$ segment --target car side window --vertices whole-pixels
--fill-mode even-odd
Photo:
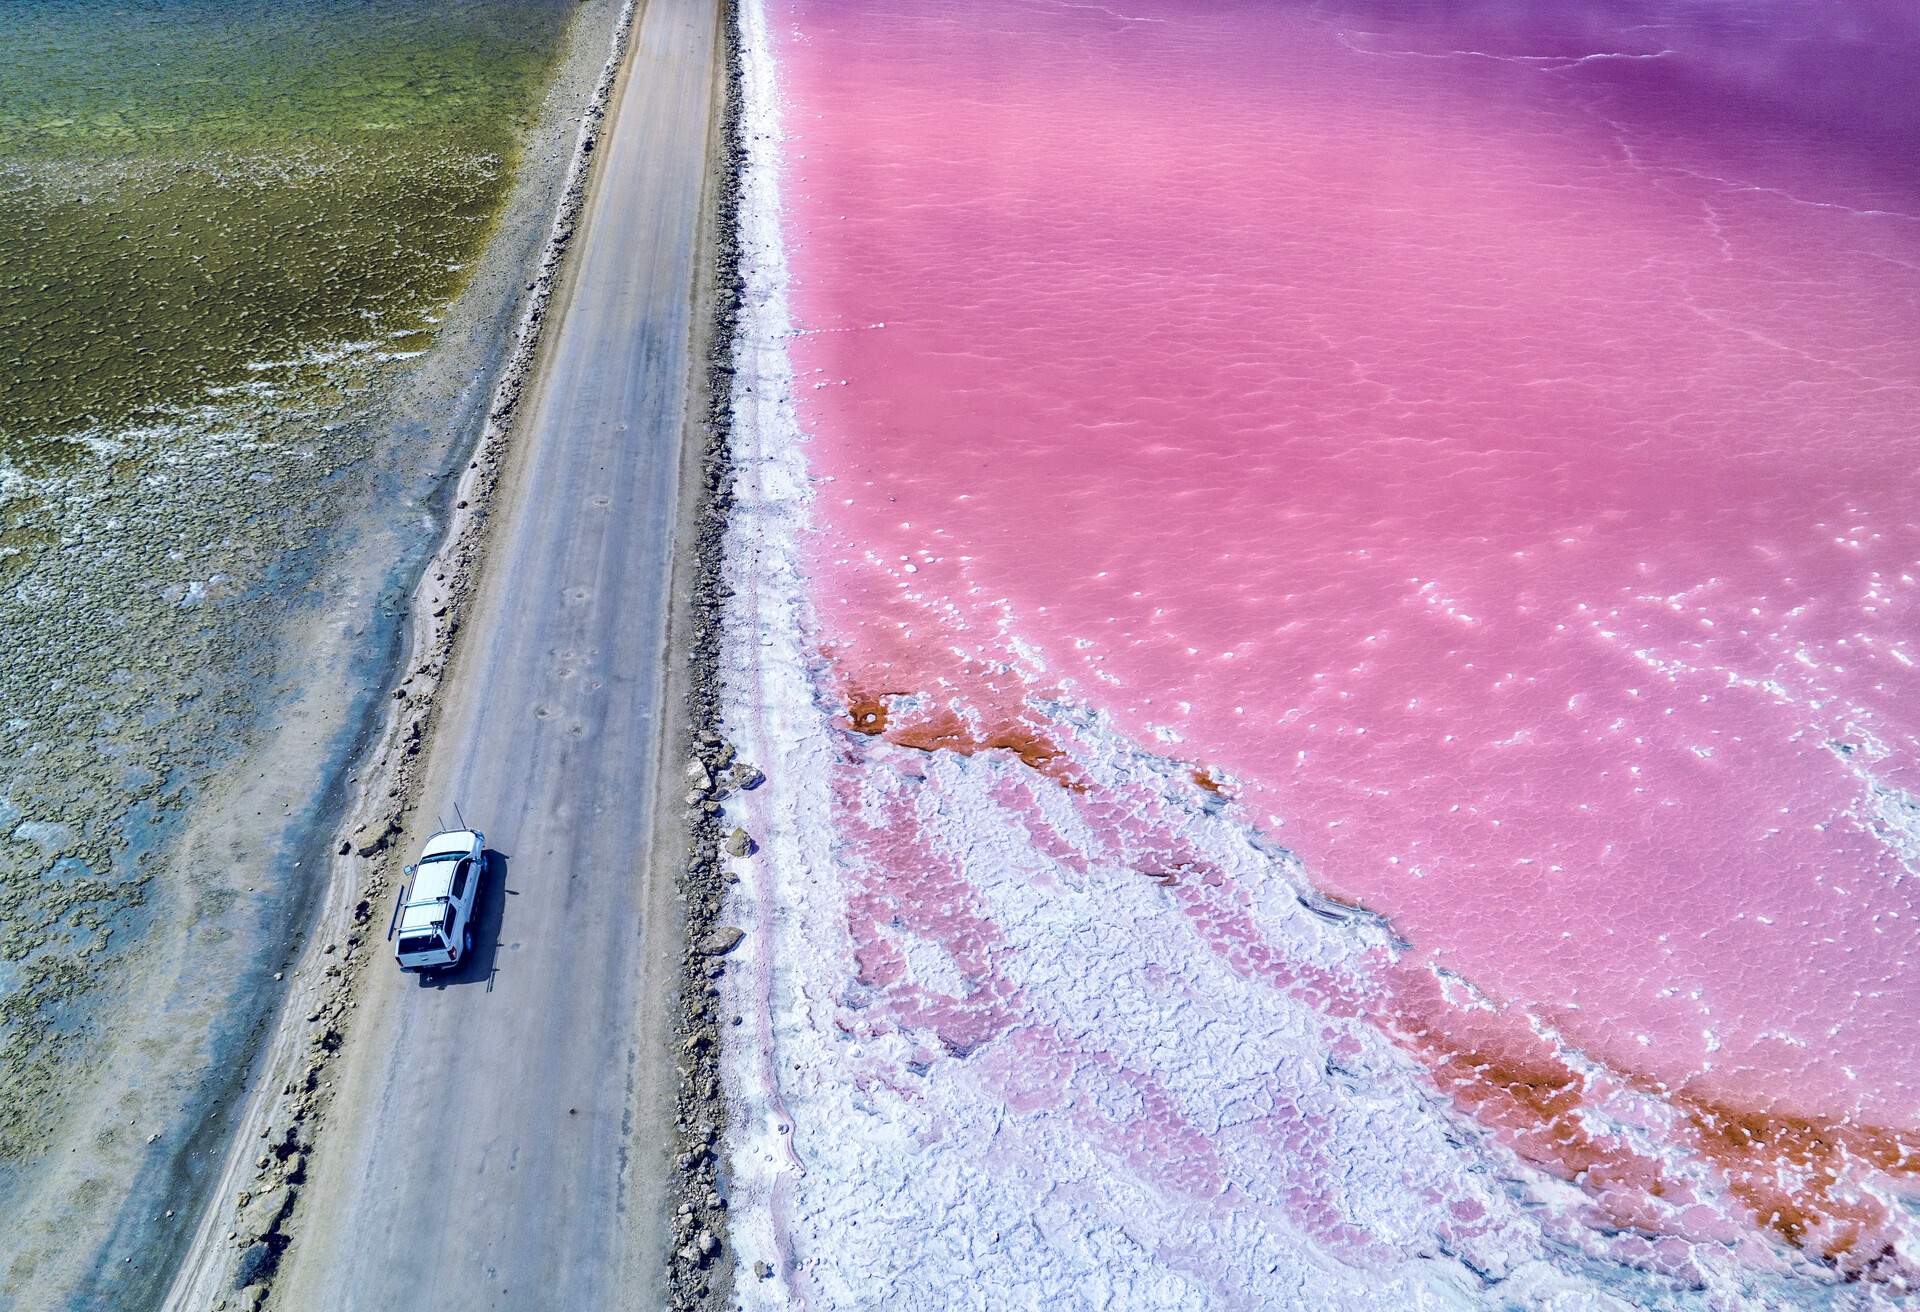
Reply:
[[[462,860],[457,868],[451,891],[452,900],[459,901],[464,897],[471,866],[470,860]]]

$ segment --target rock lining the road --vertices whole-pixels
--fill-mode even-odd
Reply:
[[[675,1312],[716,1312],[727,1305],[735,1276],[732,1245],[727,1242],[726,1164],[723,1157],[726,1110],[719,1072],[719,982],[727,968],[723,957],[741,942],[742,930],[719,923],[733,860],[752,851],[752,839],[738,828],[723,827],[720,803],[729,793],[758,786],[762,772],[740,760],[721,734],[720,659],[723,620],[725,531],[733,496],[731,404],[735,329],[745,283],[740,267],[737,212],[740,176],[746,153],[742,133],[742,69],[738,20],[732,0],[722,0],[725,59],[719,167],[721,175],[715,201],[712,318],[708,331],[699,507],[696,512],[688,722],[687,813],[691,839],[680,889],[686,920],[680,995],[675,1009],[677,1084],[675,1103],[674,1212],[668,1262],[668,1306]]]

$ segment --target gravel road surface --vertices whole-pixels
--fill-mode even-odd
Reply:
[[[681,942],[670,840],[655,804],[671,786],[668,631],[718,35],[716,0],[645,0],[559,313],[516,437],[471,621],[454,660],[410,847],[456,804],[493,851],[473,957],[447,979],[423,980],[373,962],[273,1304],[298,1309],[608,1308],[662,1303],[673,1079],[668,1018]]]

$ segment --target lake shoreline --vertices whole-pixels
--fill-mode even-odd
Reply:
[[[555,201],[579,159],[579,139],[621,10],[614,0],[590,0],[573,16],[534,123],[522,131],[514,178],[484,246],[425,354],[402,371],[375,410],[382,430],[368,467],[342,475],[356,480],[352,516],[288,553],[287,583],[305,596],[275,624],[273,673],[248,699],[256,736],[187,806],[167,844],[160,896],[179,899],[155,914],[154,933],[132,951],[129,983],[101,1005],[114,1018],[86,1100],[68,1109],[53,1141],[17,1181],[13,1255],[0,1291],[0,1306],[149,1306],[164,1293],[212,1175],[218,1170],[276,1026],[272,1013],[292,996],[287,979],[343,880],[326,877],[333,841],[369,750],[394,738],[387,694],[419,638],[409,635],[409,601],[442,540],[479,514],[479,500],[461,487],[484,429],[494,438],[498,381],[528,349],[520,329],[530,304],[543,297],[534,269],[553,256]],[[75,1245],[75,1232],[100,1238]]]

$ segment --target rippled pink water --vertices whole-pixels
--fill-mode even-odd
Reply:
[[[1027,695],[1064,691],[1166,753],[1225,773],[1246,816],[1296,852],[1322,888],[1385,914],[1420,956],[1532,1014],[1613,1068],[1728,1106],[1912,1130],[1920,1120],[1920,913],[1913,870],[1920,686],[1920,180],[1913,151],[1920,28],[1893,4],[1434,6],[785,0],[774,8],[786,104],[788,227],[803,421],[817,486],[814,584],[838,672],[852,690],[922,694],[994,717]]]

